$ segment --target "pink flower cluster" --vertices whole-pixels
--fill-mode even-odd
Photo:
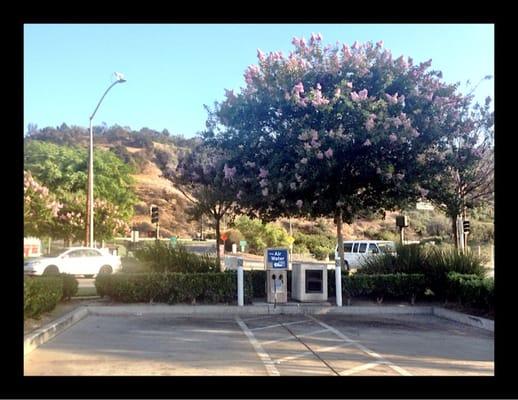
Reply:
[[[260,169],[259,177],[261,178],[265,178],[267,177],[269,173],[268,174],[268,170],[261,168]]]
[[[224,171],[224,179],[227,180],[232,181],[234,176],[236,172],[236,167],[230,168],[228,167],[226,163],[225,163],[223,171]]]
[[[374,120],[376,119],[376,115],[371,113],[365,124],[366,129],[369,131],[373,129],[375,125]]]
[[[312,90],[313,98],[311,102],[316,107],[321,105],[325,105],[329,104],[329,100],[327,99],[322,95],[321,88],[320,84],[317,83],[317,86],[316,90]]]
[[[366,100],[368,96],[368,92],[367,89],[364,89],[359,92],[353,92],[351,93],[351,97],[352,101],[356,102],[364,100]]]
[[[245,78],[246,83],[250,85],[253,83],[253,79],[259,76],[260,70],[260,68],[256,65],[250,65],[245,72],[244,76]]]

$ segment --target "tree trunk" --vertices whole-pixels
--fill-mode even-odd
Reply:
[[[215,216],[216,226],[216,250],[217,256],[216,254],[217,262],[218,267],[219,265],[220,271],[223,271],[223,268],[221,264],[219,245],[220,247],[220,226],[221,216]]]

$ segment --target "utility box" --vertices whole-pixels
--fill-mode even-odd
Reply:
[[[265,268],[267,271],[267,280],[266,284],[267,302],[270,303],[287,303],[287,272],[289,264],[289,253],[287,248],[267,248],[264,254]]]
[[[292,299],[302,302],[324,302],[328,300],[328,284],[327,265],[323,264],[299,263],[294,263],[292,266],[292,282],[291,295]]]

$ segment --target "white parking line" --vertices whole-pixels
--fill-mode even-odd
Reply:
[[[263,363],[269,376],[280,376],[279,372],[276,368],[271,358],[264,350],[251,331],[247,326],[240,318],[239,316],[235,316],[236,321],[243,331],[247,337],[254,348],[259,357]]]
[[[348,369],[340,372],[340,375],[348,376],[349,375],[376,367],[382,364],[385,364],[382,362],[373,362],[365,364],[359,366]]]
[[[378,359],[391,368],[400,374],[406,376],[412,376],[412,374],[402,368],[387,360],[377,353],[367,348],[361,344],[351,339],[333,327],[322,322],[310,315],[306,316],[311,319],[317,323],[333,332],[336,335],[341,338],[345,341],[355,346],[360,350],[374,358]]]
[[[279,339],[262,342],[262,345],[266,345],[273,344],[278,342],[292,340],[296,339],[297,338],[292,335]],[[327,328],[325,329],[321,329],[310,332],[306,334],[298,335],[296,335],[300,338],[307,337],[309,337],[316,334],[325,332],[329,331]]]
[[[305,351],[307,352],[300,353],[296,355],[284,357],[280,359],[275,360],[275,363],[278,364],[284,362],[293,360],[309,355],[314,354],[310,351]],[[320,349],[317,351],[318,353],[331,351],[339,348],[344,347],[349,345],[349,343],[342,343],[344,344],[333,346],[332,346]]]
[[[298,324],[306,322],[312,322],[308,320],[302,320],[300,321],[296,321],[287,323],[277,324],[261,327],[250,329],[252,331],[256,331],[273,328],[276,327],[291,325]]]

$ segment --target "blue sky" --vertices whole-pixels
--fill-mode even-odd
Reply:
[[[415,64],[432,58],[432,69],[442,70],[444,81],[465,83],[468,79],[475,83],[485,76],[494,74],[494,26],[490,24],[25,24],[24,29],[24,126],[34,122],[40,128],[66,124],[88,127],[89,118],[103,93],[113,81],[113,71],[125,73],[128,82],[116,86],[108,93],[94,119],[94,125],[105,123],[109,126],[117,124],[137,130],[146,127],[160,131],[166,129],[173,134],[182,134],[189,137],[204,129],[207,115],[203,105],[210,105],[224,98],[224,88],[237,90],[244,85],[243,73],[248,65],[256,63],[258,47],[265,53],[281,50],[286,55],[292,50],[291,39],[295,36],[309,38],[312,32],[322,34],[324,44],[363,42],[384,40],[384,48],[390,49],[395,57],[401,55],[413,57]],[[476,98],[480,103],[488,96],[494,97],[494,80],[482,82],[476,91]]]

